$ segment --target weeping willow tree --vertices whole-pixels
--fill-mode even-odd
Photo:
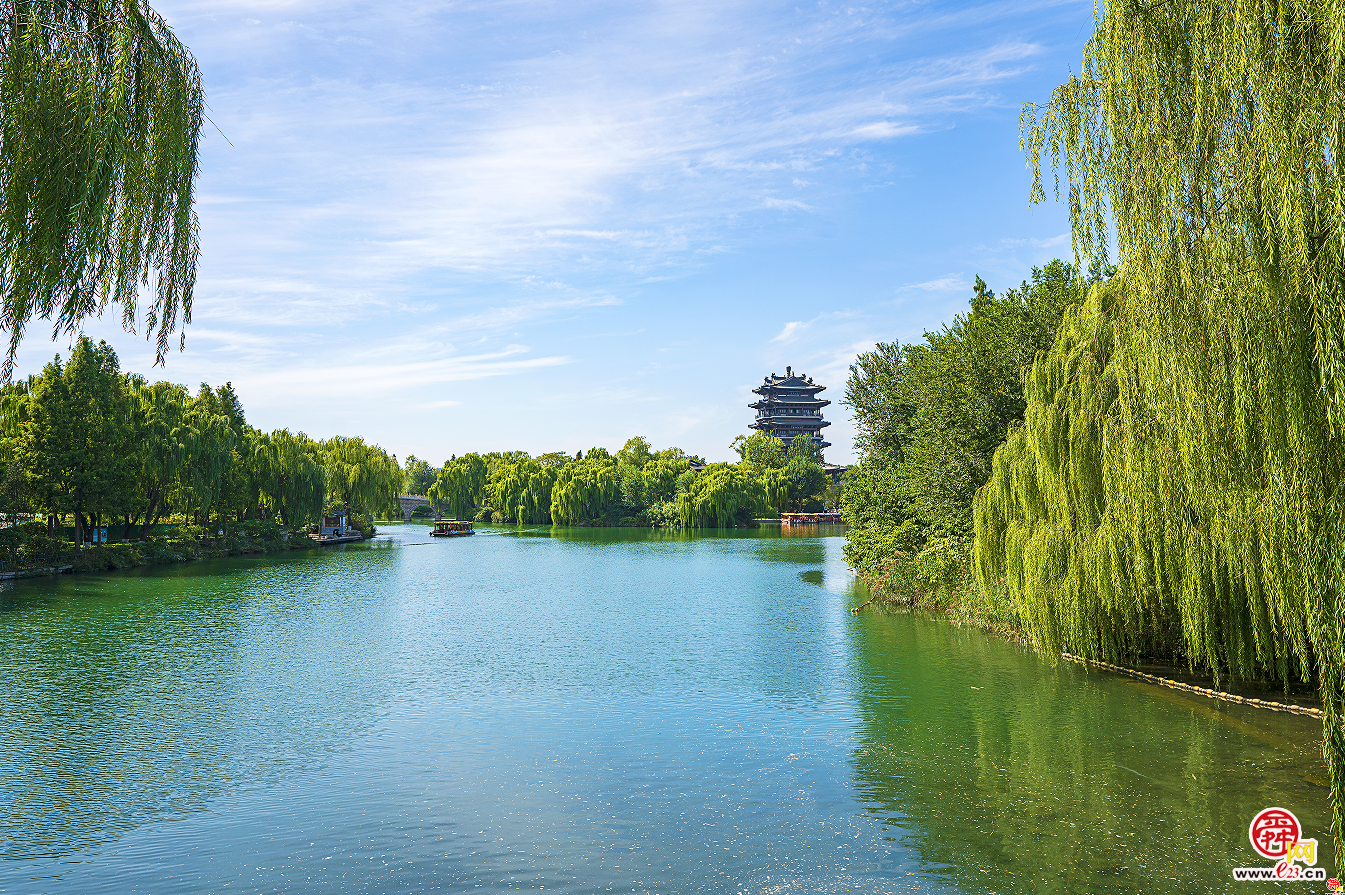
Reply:
[[[497,507],[503,521],[535,524],[549,522],[553,488],[558,478],[558,469],[552,465],[544,467],[535,460],[529,458],[513,463],[500,464],[488,475],[492,493],[492,505]]]
[[[193,194],[203,102],[201,78],[194,59],[159,16],[141,0],[0,0],[0,323],[11,335],[0,378],[8,382],[25,326],[35,317],[53,322],[54,334],[75,332],[84,318],[99,314],[110,304],[119,305],[128,331],[136,329],[138,289],[153,286],[154,298],[140,318],[147,336],[156,339],[160,362],[179,323],[189,323],[198,252]]]
[[[143,447],[137,479],[143,491],[146,507],[141,537],[145,538],[158,522],[181,472],[188,468],[197,434],[189,419],[188,408],[190,396],[183,386],[165,382],[141,385],[137,390],[139,405],[137,438]]]
[[[488,465],[480,455],[473,453],[455,459],[444,465],[435,481],[427,491],[427,496],[437,502],[442,501],[447,504],[447,511],[456,519],[471,519],[475,512],[475,507],[488,481]]]
[[[403,482],[403,474],[395,456],[390,456],[376,445],[366,444],[362,438],[337,436],[322,443],[327,485],[330,499],[341,502],[346,510],[369,514],[387,513],[391,514],[397,511],[397,494]]]
[[[261,498],[270,508],[271,514],[279,515],[285,526],[297,526],[318,519],[322,513],[327,492],[326,470],[321,445],[301,433],[294,434],[282,428],[257,439],[251,464],[257,469]]]
[[[186,421],[193,434],[188,447],[189,455],[184,483],[188,486],[190,504],[194,510],[199,510],[202,525],[209,529],[211,508],[215,505],[234,457],[234,449],[238,442],[237,434],[233,431],[228,417],[215,412],[207,401],[193,400],[187,411]]]
[[[550,513],[553,523],[561,525],[574,525],[602,517],[611,505],[619,501],[621,497],[620,482],[616,462],[598,449],[590,450],[587,458],[570,463],[561,468],[551,491]]]
[[[678,508],[682,526],[690,528],[725,528],[747,523],[758,513],[770,507],[767,485],[740,465],[712,464],[699,475],[680,499]],[[780,479],[772,478],[773,487],[778,489]]]
[[[1025,107],[1022,127],[1033,170],[1033,200],[1043,200],[1042,165],[1054,170],[1057,197],[1063,176],[1078,258],[1103,261],[1114,237],[1122,273],[1072,317],[1070,336],[1032,369],[1027,420],[997,454],[992,479],[977,497],[977,568],[982,586],[1014,590],[1033,635],[1043,647],[1116,657],[1166,645],[1185,661],[1223,676],[1319,680],[1325,708],[1324,730],[1339,856],[1345,789],[1345,596],[1345,283],[1345,192],[1339,156],[1345,143],[1345,93],[1342,89],[1345,3],[1174,0],[1158,5],[1121,0],[1100,5],[1080,74],[1056,90],[1046,105]]]

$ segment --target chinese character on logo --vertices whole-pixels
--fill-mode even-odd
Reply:
[[[1261,810],[1250,823],[1249,836],[1252,846],[1262,857],[1273,860],[1285,857],[1288,849],[1300,840],[1301,828],[1297,819],[1293,813],[1283,808],[1272,807]]]

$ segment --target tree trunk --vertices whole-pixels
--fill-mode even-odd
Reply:
[[[150,531],[154,524],[157,524],[159,516],[159,508],[161,500],[161,494],[160,490],[156,488],[152,493],[152,497],[151,502],[145,513],[145,521],[142,533],[142,540],[148,538]],[[151,523],[151,515],[154,519]]]

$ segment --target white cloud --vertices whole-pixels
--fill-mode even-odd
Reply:
[[[858,127],[851,132],[852,136],[861,139],[885,139],[918,133],[920,129],[918,125],[899,125],[895,122],[883,121]]]
[[[965,278],[963,274],[949,274],[942,277],[919,283],[907,284],[897,289],[898,293],[913,291],[938,292],[947,292],[964,291],[970,289],[971,285]]]
[[[768,197],[764,199],[762,204],[767,207],[779,209],[812,210],[813,206],[809,205],[797,200],[780,199]]]
[[[787,344],[796,340],[801,331],[805,330],[811,324],[799,321],[793,321],[785,324],[780,333],[771,340],[773,342],[783,343]]]

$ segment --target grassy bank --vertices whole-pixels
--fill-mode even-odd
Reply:
[[[908,607],[942,614],[955,624],[976,626],[1013,640],[1024,640],[1024,634],[1018,609],[1005,595],[984,593],[977,585],[971,567],[971,542],[969,538],[931,538],[918,552],[892,549],[861,565],[855,572],[868,588],[873,603]]]

